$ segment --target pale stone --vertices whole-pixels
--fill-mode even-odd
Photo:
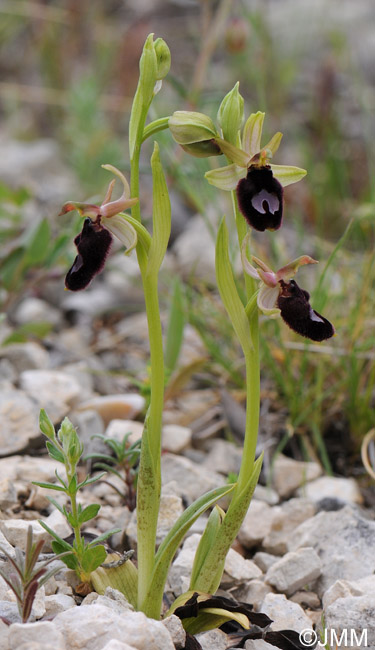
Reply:
[[[181,426],[179,425],[167,424],[162,427],[162,448],[173,453],[178,453],[180,452],[190,445],[192,437],[192,431],[190,428]]]
[[[253,499],[264,502],[271,506],[277,505],[280,501],[279,497],[277,493],[274,489],[269,486],[263,486],[258,483],[255,488],[253,496]]]
[[[116,589],[108,586],[102,596],[96,592],[92,592],[85,597],[81,605],[87,606],[92,604],[105,606],[111,609],[118,614],[123,614],[134,611],[134,607],[130,604],[124,595]]]
[[[352,506],[348,505],[338,511],[330,512],[321,512],[301,524],[289,534],[288,545],[290,551],[306,546],[312,546],[319,556],[322,563],[322,574],[316,584],[317,594],[322,595],[337,579],[352,580],[357,580],[365,577],[375,572],[375,521],[364,519]]]
[[[177,239],[174,243],[172,250],[175,256],[179,271],[185,276],[190,278],[195,277],[206,280],[212,284],[216,284],[215,267],[215,248],[214,241],[206,225],[200,216],[195,216],[190,218],[186,228]]]
[[[265,581],[277,589],[277,591],[290,595],[294,593],[301,588],[316,580],[321,575],[321,563],[319,557],[313,548],[304,547],[299,549],[295,552],[289,552],[270,567],[265,577]]]
[[[259,551],[254,555],[253,560],[258,567],[265,573],[267,573],[268,569],[276,562],[279,560],[279,557],[265,552]]]
[[[40,434],[38,425],[39,411],[38,406],[33,399],[22,391],[14,389],[3,389],[0,394],[0,455],[5,456],[16,453],[23,450],[29,445],[31,441],[40,438]],[[5,462],[9,462],[7,458]]]
[[[18,503],[17,492],[12,481],[11,482],[9,478],[5,478],[0,481],[0,510],[5,510],[13,506]]]
[[[215,488],[223,486],[223,478],[220,474],[208,469],[202,471],[202,467],[194,463],[187,458],[169,453],[162,454],[161,462],[162,482],[167,483],[173,480],[176,481],[179,487],[179,495],[185,498],[189,504],[205,493]]]
[[[45,409],[53,423],[59,422],[68,413],[70,406],[75,404],[80,396],[81,392],[81,388],[79,383],[75,378],[68,374],[58,370],[28,370],[21,373],[20,378],[20,387],[31,397],[36,401],[39,407]]]
[[[297,461],[281,454],[279,454],[274,462],[272,472],[272,484],[278,493],[282,498],[288,498],[298,488],[305,485],[309,481],[316,479],[322,474],[322,470],[319,464],[314,462],[307,462]]]
[[[267,503],[253,499],[251,502],[238,534],[238,538],[241,544],[247,548],[259,545],[271,530],[272,523],[276,513],[278,512],[277,507],[275,508],[270,507]]]
[[[156,539],[156,543],[160,544],[179,517],[184,511],[184,509],[181,497],[174,495],[168,495],[162,494],[160,500],[160,505],[157,528]],[[132,547],[136,546],[137,534],[137,514],[135,509],[131,515],[130,521],[126,528],[126,534]]]
[[[274,631],[286,629],[291,629],[300,632],[306,629],[312,629],[312,622],[302,609],[298,604],[288,600],[284,594],[276,594],[270,593],[266,595],[261,607],[261,612],[268,615],[273,621],[270,627]]]
[[[298,495],[308,498],[312,501],[317,502],[325,498],[335,498],[341,501],[360,504],[363,502],[363,498],[356,482],[353,478],[346,478],[338,477],[324,476],[308,483],[297,491]]]
[[[19,325],[28,324],[31,322],[45,322],[50,323],[53,325],[58,325],[61,321],[61,316],[60,311],[52,306],[52,305],[41,299],[36,297],[28,297],[23,299],[16,309],[14,315],[15,322]]]
[[[71,528],[63,514],[56,508],[54,508],[49,516],[41,519],[44,522],[57,534],[63,539],[71,534]],[[51,551],[52,549],[51,544],[53,540],[47,532],[47,536],[44,547],[43,546],[44,551]]]
[[[62,633],[57,629],[53,622],[46,621],[39,622],[29,623],[24,624],[16,623],[12,624],[9,629],[8,644],[9,650],[18,650],[24,644],[38,643],[42,646],[47,645],[58,650],[65,650],[66,647]]]
[[[195,635],[203,650],[226,650],[228,641],[227,635],[219,629],[214,629]]]
[[[290,600],[304,606],[304,608],[314,609],[318,609],[321,605],[320,600],[316,593],[312,591],[308,591],[302,590],[304,591],[298,591],[291,596]],[[319,616],[321,616],[321,612],[319,612]],[[310,614],[311,617],[311,611]]]
[[[26,521],[19,519],[10,519],[6,520],[0,520],[0,529],[11,546],[20,548],[24,552],[26,548],[27,533],[30,525],[33,531],[33,541],[36,542],[42,539],[45,541],[49,538],[49,533],[42,528],[36,520]]]
[[[171,589],[177,596],[184,592],[188,587],[195,556],[195,553],[201,538],[201,535],[197,534],[193,534],[186,539],[181,550],[173,562],[168,575],[168,579]]]
[[[207,445],[209,451],[202,465],[210,469],[212,468],[226,476],[230,473],[238,474],[240,469],[243,452],[241,448],[228,441],[219,439],[216,439],[211,441],[207,441]]]
[[[241,586],[236,589],[232,592],[233,596],[239,601],[248,603],[254,605],[255,611],[259,611],[262,603],[266,595],[273,592],[272,587],[259,579],[254,579]]]
[[[224,571],[221,582],[221,586],[224,588],[230,586],[237,586],[249,580],[262,576],[262,572],[254,562],[246,559],[236,551],[234,549],[230,548],[225,560]]]
[[[18,480],[30,481],[37,480],[41,482],[56,482],[55,470],[58,469],[60,476],[65,480],[66,474],[62,465],[56,461],[48,457],[42,458],[25,455],[23,456],[15,455],[8,458],[0,459],[0,474],[2,478],[8,478],[15,481]]]
[[[45,597],[45,612],[47,618],[54,618],[58,614],[68,609],[76,606],[76,603],[73,597],[63,594],[59,593],[55,593]]]
[[[8,639],[9,635],[9,631],[10,629],[8,625],[4,623],[4,622],[1,618],[0,621],[0,650],[9,650]]]
[[[340,639],[342,634],[347,635],[347,647],[351,649],[360,650],[364,648],[375,649],[375,601],[374,594],[367,594],[360,596],[351,596],[337,599],[330,605],[324,608],[324,619],[327,630],[334,630],[337,639]]]
[[[170,634],[160,621],[149,619],[141,612],[130,612],[125,615],[119,615],[106,606],[94,604],[90,606],[72,608],[56,616],[54,623],[58,630],[62,632],[65,638],[66,645],[69,650],[101,650],[105,644],[114,639],[120,641],[127,639],[131,640],[131,644],[138,650],[175,650]]]
[[[288,539],[295,529],[304,521],[313,517],[316,512],[316,506],[310,501],[306,499],[300,499],[294,498],[284,503],[275,510],[275,514],[272,522],[270,531],[263,540],[263,547],[269,552],[273,554],[281,555],[287,552],[288,548]]]
[[[134,417],[144,408],[145,402],[144,398],[140,395],[135,393],[130,393],[125,395],[120,394],[116,395],[96,396],[80,404],[78,410],[95,410],[102,418],[106,426],[111,420],[118,419],[130,419]]]
[[[8,360],[20,374],[24,370],[38,369],[44,369],[48,367],[49,363],[49,354],[42,346],[34,342],[27,342],[23,343],[14,343],[0,348],[0,357]]]
[[[370,575],[358,580],[338,580],[324,593],[323,600],[323,606],[326,608],[339,598],[345,598],[353,596],[371,595],[374,599],[375,595],[375,575]]]
[[[176,650],[181,650],[185,647],[186,637],[186,633],[184,629],[180,618],[179,618],[173,614],[162,620],[162,624],[166,627],[169,633],[170,634]]]
[[[121,442],[125,435],[129,434],[128,441],[130,445],[133,444],[142,438],[143,428],[144,430],[144,424],[140,422],[133,420],[112,419],[109,423],[105,431],[104,435],[108,438],[113,438]]]
[[[101,649],[104,650],[137,650],[135,647],[128,644],[124,642],[114,639],[112,639]]]
[[[250,639],[245,642],[245,650],[275,650],[275,646],[270,644],[265,641],[261,639],[253,640]]]

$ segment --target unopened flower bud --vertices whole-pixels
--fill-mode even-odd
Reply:
[[[244,100],[239,91],[239,82],[237,82],[233,89],[225,96],[220,106],[218,113],[218,121],[221,127],[223,134],[223,138],[237,147],[238,134],[243,122]]]
[[[211,140],[219,135],[212,120],[207,116],[201,113],[188,111],[177,111],[169,118],[169,127],[173,137],[178,144],[183,145],[189,145],[194,143],[198,143]]]
[[[171,63],[171,56],[169,48],[165,41],[161,38],[157,38],[154,43],[154,45],[156,56],[156,79],[161,80],[165,78],[169,71]]]
[[[181,145],[184,150],[188,153],[196,157],[208,157],[216,155],[220,155],[223,153],[220,148],[220,147],[214,139],[199,142],[187,144],[188,145]]]

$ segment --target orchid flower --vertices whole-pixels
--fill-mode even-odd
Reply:
[[[215,142],[220,146],[222,152],[233,162],[229,165],[207,172],[205,176],[209,183],[220,189],[229,191],[236,189],[240,211],[252,227],[259,231],[270,230],[276,230],[281,227],[283,207],[283,187],[300,180],[307,174],[304,169],[292,166],[270,164],[270,160],[278,149],[282,138],[282,133],[277,132],[265,146],[261,149],[261,138],[265,113],[259,112],[250,115],[244,126],[241,143],[241,149],[220,138],[215,138]]]
[[[104,199],[100,206],[86,203],[69,202],[65,203],[60,214],[76,210],[85,218],[83,229],[74,240],[78,253],[71,268],[66,275],[65,284],[66,288],[73,291],[81,290],[87,287],[95,275],[99,273],[103,268],[112,243],[112,233],[125,245],[128,254],[137,245],[137,233],[134,228],[121,213],[138,202],[138,198],[130,198],[130,187],[125,177],[118,169],[111,165],[103,165],[102,167],[111,172],[120,179],[123,185],[123,192],[120,198],[112,201],[112,192],[116,179],[111,180]]]
[[[310,297],[308,292],[299,287],[293,278],[297,272],[299,267],[306,264],[314,264],[319,263],[308,255],[301,256],[275,272],[271,269],[261,260],[252,255],[252,260],[258,268],[254,267],[247,258],[246,250],[250,233],[244,238],[241,254],[244,271],[253,278],[260,281],[260,286],[257,301],[259,309],[268,316],[281,316],[288,326],[297,333],[314,341],[321,341],[333,337],[334,329],[331,323],[312,308],[309,302]]]

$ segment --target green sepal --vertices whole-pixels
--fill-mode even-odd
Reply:
[[[223,135],[223,138],[235,146],[238,146],[238,135],[242,125],[244,112],[244,100],[239,91],[239,82],[237,82],[234,87],[223,99],[218,112],[218,121],[221,127]]]
[[[120,213],[124,218],[135,230],[137,234],[138,240],[143,246],[147,254],[149,249],[151,241],[151,236],[145,227],[138,220],[133,218],[132,216],[127,213]]]
[[[154,142],[154,150],[151,159],[151,163],[153,182],[153,234],[149,251],[146,273],[150,276],[156,276],[164,258],[169,240],[171,228],[171,209],[168,191],[160,159],[158,143]]]
[[[221,298],[242,347],[245,353],[249,353],[253,350],[253,346],[249,322],[244,305],[241,300],[237,290],[229,257],[228,242],[228,232],[224,218],[223,218],[217,235],[216,252],[215,258],[217,283]]]
[[[148,592],[142,607],[147,607],[153,605],[155,611],[160,613],[162,601],[163,590],[171,562],[183,538],[189,529],[199,516],[216,503],[219,499],[228,494],[234,489],[235,485],[227,485],[211,491],[199,498],[185,510],[168,533],[160,545],[155,557],[154,569],[151,578]]]
[[[100,566],[90,574],[90,580],[96,592],[100,594],[104,594],[107,587],[110,586],[116,589],[122,593],[133,607],[137,608],[137,583],[138,573],[137,569],[130,559],[119,566],[112,568],[105,568]],[[106,562],[111,561],[111,556],[106,556]]]

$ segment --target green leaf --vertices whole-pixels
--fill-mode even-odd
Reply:
[[[85,547],[81,560],[81,564],[83,569],[86,573],[90,573],[99,567],[106,559],[107,554],[104,546],[100,545],[99,546],[89,547]]]
[[[205,559],[208,553],[209,549],[212,545],[217,535],[225,515],[224,511],[216,505],[210,514],[204,531],[195,554],[193,566],[191,574],[189,590],[196,591],[195,582],[199,575]]]
[[[176,367],[181,348],[183,337],[185,321],[185,317],[183,307],[181,283],[180,279],[177,277],[175,281],[169,316],[169,319],[167,331],[165,351],[165,365],[167,370],[172,373]]]
[[[217,283],[221,298],[225,307],[244,352],[251,352],[253,347],[250,327],[245,308],[241,300],[237,290],[233,275],[232,268],[229,257],[228,242],[228,231],[225,222],[225,218],[223,218],[218,231],[216,247],[216,256],[215,258]]]
[[[63,506],[60,505],[56,500],[51,497],[48,497],[48,499],[56,508],[58,510],[65,516],[65,513],[66,511]]]
[[[96,570],[91,573],[90,578],[95,590],[98,594],[103,594],[108,586],[114,588],[123,593],[129,602],[136,608],[137,606],[137,582],[138,574],[137,569],[130,559],[125,562],[116,568],[106,568],[99,566]],[[106,557],[106,562],[111,561],[112,557],[115,559],[119,556],[113,554]]]
[[[183,538],[196,519],[221,498],[229,493],[234,489],[234,485],[228,485],[213,490],[207,493],[198,499],[186,509],[178,519],[160,545],[155,558],[155,562],[148,592],[142,607],[154,603],[155,610],[160,611],[164,587],[170,564]]]
[[[48,441],[45,443],[50,457],[59,462],[63,464],[64,464],[65,460],[63,453],[52,443]]]
[[[82,482],[77,485],[77,490],[78,490],[84,486],[89,485],[95,483],[105,476],[106,472],[102,472],[96,476],[92,477],[87,476]]]
[[[48,438],[52,440],[54,440],[55,436],[55,430],[53,425],[45,410],[41,408],[39,418],[39,427],[42,433]]]
[[[121,528],[115,528],[117,529],[112,529],[95,538],[95,539],[87,544],[87,547],[91,547],[97,545],[111,536],[116,533],[121,532]]]
[[[247,483],[244,489],[239,494],[235,493],[232,499],[220,528],[217,532],[215,539],[206,556],[203,564],[195,582],[195,590],[207,593],[214,593],[218,587],[217,583],[218,575],[218,566],[223,565],[227,554],[232,544],[236,537],[247,511],[254,491],[258,481],[263,459],[263,453],[255,462]]]
[[[48,254],[48,249],[51,235],[50,226],[48,220],[44,218],[40,222],[32,234],[26,248],[25,265],[30,266],[40,264],[44,261]]]
[[[2,345],[8,345],[14,343],[25,342],[32,338],[44,339],[51,331],[53,327],[51,323],[41,321],[41,322],[26,323],[13,330],[11,334],[2,340]]]
[[[98,504],[91,504],[85,508],[79,513],[78,520],[79,525],[80,525],[92,519],[97,515],[99,511],[101,506]]]
[[[57,552],[72,551],[73,547],[67,542],[65,541],[46,524],[42,520],[38,520],[38,522],[53,538],[62,548],[63,549]]]
[[[70,547],[71,555],[67,555],[63,557],[61,557],[61,561],[69,568],[75,571],[77,571],[79,567],[78,559]],[[53,541],[51,546],[53,550],[56,555],[61,555],[65,550],[69,550],[64,547],[64,545],[57,541]]]
[[[156,276],[164,258],[169,240],[171,228],[171,209],[168,191],[160,159],[158,143],[154,142],[154,150],[151,159],[151,163],[153,182],[153,234],[149,251],[146,274]]]
[[[39,482],[35,481],[32,481],[32,484],[36,485],[43,488],[50,489],[58,491],[66,492],[64,488],[57,485],[56,484]]]

